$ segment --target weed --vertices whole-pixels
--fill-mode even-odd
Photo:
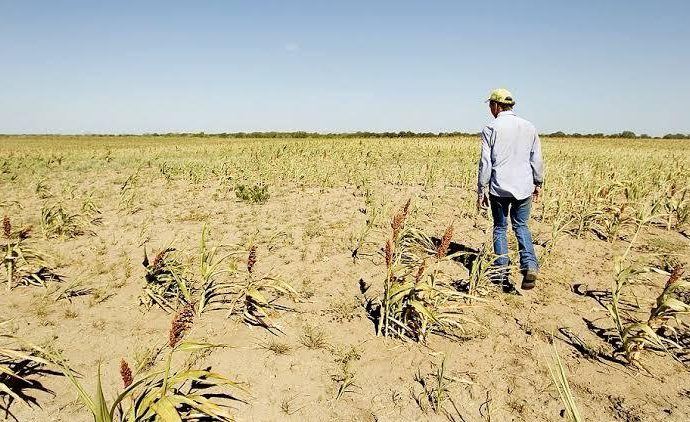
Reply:
[[[65,309],[63,314],[66,319],[73,319],[77,318],[79,314],[78,315],[77,311],[72,308],[69,308]]]
[[[94,294],[97,291],[92,288],[84,286],[84,280],[75,280],[59,289],[55,297],[56,302],[62,299],[69,300],[67,301],[71,302],[73,298]]]
[[[355,361],[361,360],[361,350],[357,346],[351,345],[344,347],[337,347],[332,350],[336,362],[345,365]]]
[[[154,347],[152,348],[146,348],[138,349],[135,353],[135,369],[137,373],[145,372],[152,368],[155,364],[159,356],[162,352],[164,348],[162,347]]]
[[[375,243],[368,240],[368,238],[377,221],[379,213],[379,209],[374,207],[368,207],[364,209],[368,213],[365,225],[357,235],[352,234],[350,242],[352,243],[351,250],[351,255],[355,264],[359,258],[364,255],[369,255],[362,252],[362,251],[366,246],[375,245]]]
[[[251,186],[241,184],[235,185],[235,193],[237,198],[245,202],[256,204],[263,204],[267,202],[270,197],[268,190],[268,186],[264,184],[258,184]]]
[[[331,379],[337,384],[336,394],[334,398],[337,402],[344,394],[354,392],[354,388],[358,387],[355,384],[356,373],[351,369],[349,364],[340,365],[340,372],[331,375]]]
[[[287,415],[292,415],[300,411],[301,410],[307,406],[300,406],[296,408],[293,407],[293,402],[297,399],[296,395],[291,397],[286,397],[282,399],[281,404],[281,411]]]
[[[327,336],[323,330],[317,327],[308,324],[303,327],[302,335],[299,338],[299,343],[312,350],[317,349],[323,349],[327,348],[328,344]]]
[[[472,380],[455,377],[446,373],[446,356],[443,355],[441,362],[437,364],[432,364],[432,372],[423,376],[421,372],[416,373],[415,380],[422,388],[422,392],[414,398],[418,406],[424,411],[430,407],[436,414],[442,414],[449,420],[456,420],[451,411],[447,409],[446,402],[450,403],[452,408],[461,420],[465,420],[451,397],[449,388],[454,383],[459,382],[468,385],[473,385]]]
[[[270,340],[259,344],[259,347],[263,349],[271,352],[277,355],[285,355],[289,353],[292,349],[290,345],[279,341],[274,339],[270,339]]]
[[[330,305],[324,312],[329,315],[332,321],[340,323],[352,321],[360,316],[358,311],[361,309],[361,303],[353,298],[349,299],[344,299],[338,300],[330,304]]]
[[[443,403],[448,394],[448,384],[453,381],[445,375],[445,365],[446,357],[444,355],[440,364],[436,366],[435,370],[431,377],[422,375],[421,373],[418,373],[415,380],[422,386],[423,390],[422,394],[437,415],[443,407]],[[419,397],[418,403],[422,400]]]
[[[106,287],[106,288],[93,289],[90,294],[91,294],[91,299],[89,305],[92,307],[104,302],[113,297],[116,294],[112,290]]]

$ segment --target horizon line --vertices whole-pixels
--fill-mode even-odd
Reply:
[[[392,138],[401,137],[441,137],[464,136],[479,136],[481,132],[451,131],[411,131],[407,130],[391,131],[374,131],[364,130],[339,132],[325,131],[308,131],[299,130],[295,131],[252,131],[210,132],[201,131],[191,132],[141,132],[137,133],[117,132],[52,133],[0,133],[0,137],[46,137],[50,136],[59,137],[66,136],[79,137],[83,136],[102,137],[137,137],[180,136],[203,137],[219,137],[232,138],[253,137],[257,138],[268,137],[278,138],[303,137],[388,137]],[[577,132],[565,132],[559,131],[539,133],[540,137],[608,138],[647,139],[690,139],[690,133],[668,133],[661,135],[649,135],[644,133],[638,134],[632,131],[583,133]]]

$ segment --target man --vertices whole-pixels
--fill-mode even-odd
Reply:
[[[478,209],[486,209],[490,206],[493,219],[493,239],[494,253],[499,256],[494,263],[503,269],[501,273],[501,281],[507,283],[509,265],[507,235],[507,221],[509,216],[518,242],[521,271],[523,275],[522,289],[532,289],[536,284],[539,267],[528,226],[531,204],[538,201],[543,181],[543,163],[540,142],[536,129],[530,122],[515,115],[512,109],[515,104],[514,96],[507,89],[495,89],[488,100],[491,113],[495,118],[494,122],[483,129],[481,134],[482,142],[478,179]]]

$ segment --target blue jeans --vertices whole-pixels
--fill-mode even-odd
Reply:
[[[501,267],[509,266],[507,234],[508,218],[509,213],[510,215],[511,224],[516,236],[519,248],[520,268],[522,271],[529,270],[538,271],[538,263],[528,225],[531,206],[531,197],[522,200],[518,200],[512,197],[501,197],[490,195],[490,205],[494,224],[493,233],[493,240],[494,252],[498,256],[494,264]]]

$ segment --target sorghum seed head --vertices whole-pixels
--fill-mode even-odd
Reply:
[[[666,288],[667,287],[673,284],[680,279],[684,272],[684,269],[682,265],[677,265],[672,272],[666,284]]]
[[[128,364],[124,358],[122,358],[120,364],[120,374],[125,388],[129,387],[132,384],[133,380],[132,372]]]
[[[247,272],[252,273],[257,260],[257,249],[255,245],[254,245],[250,247],[247,263]]]
[[[388,239],[385,245],[384,251],[385,253],[385,260],[387,267],[391,268],[392,264],[392,244],[390,239]]]
[[[163,265],[162,264],[166,254],[175,250],[174,248],[166,248],[158,253],[154,259],[151,265],[152,268],[158,268]]]
[[[437,250],[436,258],[440,258],[445,257],[453,235],[454,228],[452,224],[447,227],[441,240],[441,242]]]
[[[397,239],[401,229],[403,228],[406,220],[409,214],[409,210],[411,199],[408,200],[400,212],[395,215],[392,220],[391,225],[393,232],[393,239],[395,240]]]
[[[394,215],[392,222],[391,223],[393,239],[397,239],[400,231],[404,222],[404,215],[401,213]]]
[[[11,236],[11,228],[12,230],[11,223],[9,218],[6,214],[3,219],[3,233],[5,237],[5,238],[9,239]]]
[[[415,283],[418,283],[421,279],[426,269],[427,265],[427,261],[425,258],[420,265],[418,269],[418,271],[415,277]]]
[[[194,317],[194,309],[192,304],[187,304],[177,312],[171,323],[171,328],[169,334],[169,344],[171,348],[174,348],[184,335],[187,330],[191,327]]]
[[[411,203],[411,198],[409,198],[404,206],[402,211],[405,217],[407,217],[409,214],[409,210]]]

